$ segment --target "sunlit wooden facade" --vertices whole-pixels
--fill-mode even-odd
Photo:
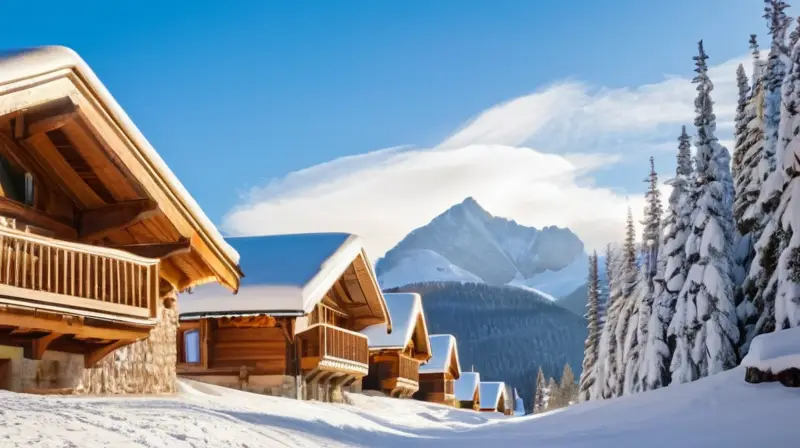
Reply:
[[[420,367],[419,389],[412,397],[421,400],[455,406],[457,401],[455,396],[454,383],[461,375],[461,371],[456,340],[453,335],[431,335],[429,338],[432,350],[432,358],[425,364]]]
[[[224,291],[199,291],[203,297],[181,296],[183,309],[177,340],[179,356],[178,374],[197,380],[266,394],[332,401],[340,401],[342,388],[349,387],[367,375],[369,363],[368,338],[358,331],[375,324],[383,324],[386,332],[392,330],[384,299],[357,237],[331,234],[308,234],[228,239],[241,252],[244,269],[254,274],[251,284],[246,277],[237,299],[227,304]],[[293,252],[293,245],[311,248],[316,241],[322,251],[306,254]],[[292,269],[303,270],[309,265],[315,271],[289,287],[297,276]],[[268,272],[273,266],[277,270],[262,278],[258,272]],[[293,258],[297,263],[280,263],[280,259]],[[194,349],[190,338],[196,338],[199,350]],[[328,244],[339,237],[338,244]]]
[[[375,325],[362,331],[369,339],[370,354],[369,363],[369,374],[363,380],[363,389],[382,391],[391,397],[406,398],[410,397],[419,390],[419,365],[428,361],[432,355],[427,328],[423,311],[421,297],[415,293],[393,293],[384,295],[392,319],[393,331],[387,335],[385,325]]]
[[[49,351],[83,356],[83,367],[90,368],[111,352],[148,337],[161,320],[161,309],[173,307],[175,291],[216,280],[232,290],[238,289],[240,273],[235,252],[225,245],[218,232],[87,66],[73,51],[58,46],[5,54],[0,59],[0,359],[14,360],[14,347],[21,348],[22,359],[42,360]],[[12,382],[11,374],[0,388],[37,389],[36,385]],[[71,381],[58,379],[58,384],[69,390]]]

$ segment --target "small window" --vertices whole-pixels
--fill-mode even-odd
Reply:
[[[198,330],[189,330],[184,332],[183,336],[184,344],[184,362],[195,364],[200,363],[200,339]]]
[[[25,204],[29,206],[34,206],[34,183],[32,174],[26,171],[24,178],[24,182],[25,194],[24,198],[25,200]]]

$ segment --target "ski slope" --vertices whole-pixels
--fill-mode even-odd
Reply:
[[[8,393],[0,393],[0,446],[7,447],[223,447],[439,447],[533,446],[552,447],[706,447],[795,446],[800,435],[796,422],[800,401],[800,390],[786,388],[776,383],[754,385],[743,382],[744,371],[742,367],[693,383],[613,400],[580,404],[562,410],[536,416],[514,417],[459,410],[433,404],[363,395],[349,395],[350,405],[298,401],[258,395],[182,380],[179,396],[158,398],[92,398],[37,396]]]

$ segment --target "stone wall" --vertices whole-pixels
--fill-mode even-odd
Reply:
[[[29,392],[47,390],[64,390],[68,391],[76,386],[83,370],[83,356],[79,355],[59,352],[45,352],[42,360],[23,359],[23,349],[18,347],[4,347],[0,357],[8,360],[8,369],[5,387],[12,391],[19,392]]]
[[[297,383],[294,377],[285,375],[251,375],[245,380],[241,380],[239,376],[231,375],[181,375],[181,377],[204,383],[271,396],[297,399],[298,396],[296,386]]]
[[[147,339],[116,350],[97,363],[95,367],[83,370],[82,375],[75,389],[76,394],[104,395],[109,394],[168,394],[175,393],[177,389],[176,365],[177,361],[177,345],[176,340],[178,325],[178,315],[174,300],[167,298],[166,303],[158,302],[158,322]]]

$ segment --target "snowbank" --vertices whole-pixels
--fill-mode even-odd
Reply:
[[[800,327],[760,335],[753,339],[748,353],[742,361],[741,365],[745,367],[751,367],[756,368],[762,371],[770,371],[777,373],[790,368],[800,368]]]
[[[795,446],[797,439],[796,418],[800,403],[800,390],[786,388],[778,384],[749,385],[743,381],[743,367],[692,383],[612,400],[584,403],[546,414],[522,417],[506,417],[496,413],[480,413],[410,400],[349,394],[350,405],[298,401],[246,393],[181,379],[179,397],[143,398],[121,397],[107,398],[61,397],[0,393],[0,445],[4,447],[56,447],[71,446],[154,447],[407,447],[456,448],[498,446],[584,447],[607,448],[646,446],[650,448],[724,446],[728,447],[777,446]]]

